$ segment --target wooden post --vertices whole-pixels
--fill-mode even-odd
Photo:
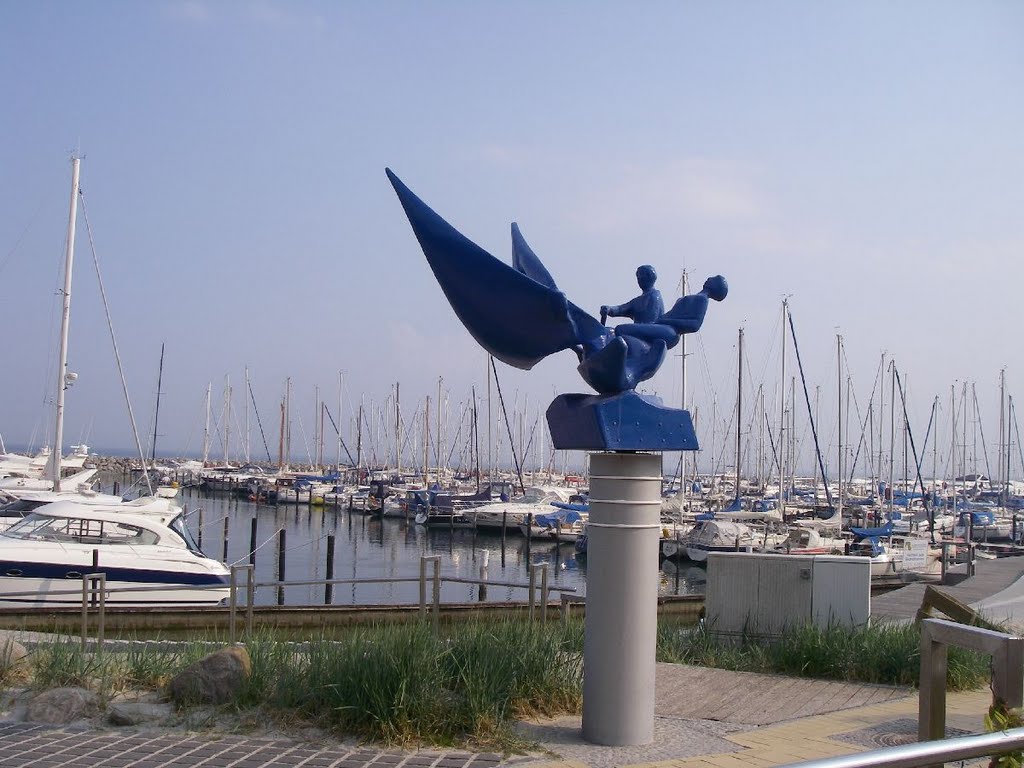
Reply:
[[[251,565],[255,565],[256,550],[257,544],[257,518],[254,516],[251,521],[250,541],[249,564]]]
[[[485,601],[487,596],[487,590],[486,581],[488,577],[489,551],[485,549],[481,553],[481,563],[479,569],[479,576],[481,583],[478,589],[478,600],[481,602]]]
[[[334,572],[335,542],[335,537],[332,533],[327,536],[327,551],[326,576],[327,583],[325,586],[325,604],[329,606],[332,602],[333,585],[329,582],[333,580]]]
[[[229,519],[226,515],[223,522],[223,552],[222,561],[227,562],[228,558],[229,527]]]
[[[283,527],[278,534],[278,581],[281,582],[285,581],[285,563],[286,541],[286,531]],[[277,600],[278,605],[284,605],[284,587],[279,585],[278,589]]]

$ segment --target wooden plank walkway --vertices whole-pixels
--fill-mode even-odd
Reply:
[[[914,696],[911,688],[807,679],[779,675],[739,672],[676,664],[657,664],[655,712],[659,716],[686,719],[702,719],[754,726],[765,725]]]
[[[976,576],[965,577],[965,565],[957,565],[946,574],[949,584],[936,586],[944,592],[967,604],[972,604],[1006,589],[1024,575],[1024,557],[1008,557],[995,559],[977,559]],[[871,615],[873,619],[894,620],[904,620],[913,619],[921,605],[926,583],[913,583],[871,599]]]

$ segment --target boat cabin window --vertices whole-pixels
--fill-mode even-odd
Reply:
[[[184,522],[184,515],[180,515],[170,522],[168,527],[182,538],[189,550],[196,554],[203,555],[202,551]]]
[[[120,522],[79,518],[52,517],[31,514],[10,528],[4,535],[22,539],[52,541],[67,543],[100,544],[155,545],[159,542],[158,534],[140,527]]]
[[[30,512],[48,502],[34,500],[22,499],[18,499],[0,506],[0,515],[7,516],[15,516],[14,513],[20,514]]]

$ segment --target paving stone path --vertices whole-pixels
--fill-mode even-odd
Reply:
[[[186,768],[261,768],[265,767],[324,768],[491,768],[503,763],[499,754],[441,751],[393,752],[341,745],[321,746],[282,739],[265,739],[234,736],[186,736],[165,732],[150,734],[87,730],[17,723],[0,725],[0,765],[4,768]]]

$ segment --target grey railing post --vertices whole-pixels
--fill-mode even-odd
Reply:
[[[440,574],[440,556],[433,556],[433,599],[432,622],[435,632],[439,626],[441,581]]]
[[[83,653],[87,647],[88,623],[88,612],[91,601],[96,600],[97,612],[97,650],[102,652],[105,630],[106,575],[106,573],[87,573],[82,576],[82,625],[81,636]]]
[[[229,588],[229,644],[233,645],[236,641],[236,621],[237,599],[237,578],[238,566],[233,565],[230,567]]]
[[[419,585],[419,617],[422,622],[426,617],[426,568],[427,556],[421,556],[420,562]]]
[[[540,609],[541,625],[546,624],[548,601],[549,596],[548,591],[548,569],[546,563],[541,571],[541,585],[540,589],[541,595],[541,605]]]
[[[244,568],[247,574],[246,585],[246,619],[245,623],[246,629],[246,636],[251,637],[253,632],[254,620],[255,580],[255,569],[254,565],[246,565]]]
[[[939,619],[926,619],[921,622],[921,655],[919,701],[919,741],[942,739],[945,735],[945,698],[947,659],[947,646],[953,645],[991,656],[993,660],[992,689],[994,697],[1010,709],[1024,706],[1024,638],[980,627],[966,625]]]
[[[536,571],[538,566],[534,564],[530,564],[528,573],[529,577],[528,596],[528,618],[531,623],[534,620],[535,610]]]
[[[421,555],[420,564],[419,591],[419,616],[421,621],[425,621],[426,617],[427,591],[427,585],[426,566],[428,561],[432,563],[432,585],[433,589],[432,600],[432,623],[435,629],[438,625],[440,608],[440,555]]]
[[[947,663],[947,645],[934,639],[927,620],[922,623],[920,647],[919,714],[918,741],[925,741],[944,738],[945,733],[945,714]]]

